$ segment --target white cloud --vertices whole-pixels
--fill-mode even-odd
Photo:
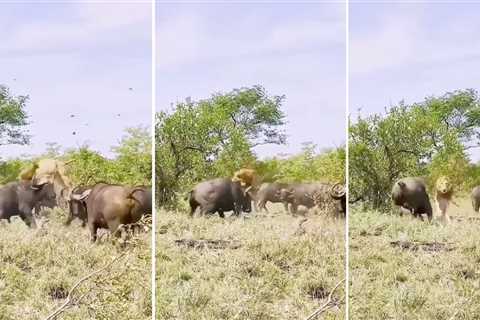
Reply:
[[[221,59],[228,59],[233,61],[237,58],[252,57],[268,54],[277,55],[281,53],[289,53],[293,51],[299,51],[309,46],[323,46],[342,45],[344,41],[344,20],[339,17],[335,19],[296,21],[280,21],[270,26],[265,26],[262,21],[254,19],[262,19],[262,17],[254,15],[243,17],[243,20],[236,21],[235,33],[242,36],[235,39],[235,35],[227,34],[215,29],[215,25],[205,17],[199,15],[182,13],[174,15],[167,18],[160,18],[157,28],[157,47],[158,56],[157,67],[161,69],[183,67],[189,64],[217,61]]]
[[[350,69],[352,73],[366,73],[396,66],[404,64],[413,58],[415,54],[415,37],[419,32],[419,16],[411,13],[407,18],[401,14],[384,16],[380,19],[380,23],[360,35],[354,31],[350,35]],[[351,30],[357,26],[350,25]]]
[[[144,4],[81,4],[77,3],[68,7],[66,12],[69,16],[69,22],[59,19],[55,21],[49,20],[31,20],[31,17],[25,16],[21,24],[16,20],[16,27],[9,32],[5,34],[0,45],[0,52],[15,54],[21,52],[31,54],[35,52],[57,51],[67,48],[81,48],[107,41],[123,41],[125,37],[150,38],[149,28],[150,22],[150,5]]]
[[[381,16],[378,23],[370,21],[368,27],[352,24],[350,26],[350,69],[353,75],[359,75],[388,70],[401,70],[402,68],[425,67],[437,68],[443,64],[450,64],[456,61],[479,55],[480,49],[480,43],[474,40],[480,31],[480,24],[472,19],[467,18],[461,14],[457,15],[453,14],[446,21],[435,17],[431,11],[432,7],[418,5],[414,7],[408,5],[408,10],[399,10],[377,11]]]

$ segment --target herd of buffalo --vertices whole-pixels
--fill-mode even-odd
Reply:
[[[259,183],[254,169],[241,169],[234,174],[233,178],[219,178],[206,181],[199,183],[190,191],[188,199],[191,211],[190,215],[194,215],[195,211],[200,207],[200,215],[217,213],[224,218],[224,211],[233,211],[237,216],[242,212],[251,212],[252,208],[252,202],[256,211],[263,210],[269,211],[266,206],[267,202],[279,203],[283,203],[285,210],[295,214],[300,206],[308,208],[321,207],[329,203],[333,202],[337,204],[337,213],[345,216],[346,212],[346,195],[345,188],[342,184],[317,183]]]
[[[65,209],[67,213],[65,224],[69,225],[75,218],[81,219],[82,226],[88,225],[92,241],[96,241],[98,228],[108,229],[113,233],[122,225],[132,224],[140,220],[143,215],[152,215],[152,192],[149,186],[127,186],[100,182],[90,185],[73,187],[66,173],[67,163],[53,159],[42,159],[23,171],[18,180],[0,187],[0,219],[10,220],[11,216],[18,216],[30,227],[36,227],[35,217],[43,207],[53,208],[57,206]],[[267,210],[267,202],[282,203],[286,211],[295,214],[300,206],[307,208],[322,207],[334,202],[337,215],[345,217],[346,213],[346,191],[344,185],[317,182],[311,183],[260,183],[254,169],[239,169],[232,178],[219,178],[205,181],[198,184],[189,192],[188,198],[191,217],[199,207],[201,215],[218,213],[223,218],[226,211],[231,211],[237,216],[244,212],[252,212],[252,203],[256,211]],[[431,221],[433,213],[425,182],[422,178],[410,177],[398,180],[393,186],[391,194],[393,203],[401,209],[401,213],[407,212],[420,219],[424,213]],[[437,180],[435,190],[436,202],[442,217],[448,220],[447,209],[453,194],[453,189],[447,178],[442,177]],[[475,187],[472,192],[472,205],[475,211],[480,210],[480,187]]]
[[[132,224],[140,220],[143,215],[152,215],[152,197],[151,188],[146,186],[137,186],[133,187],[99,182],[93,185],[73,187],[71,182],[66,173],[66,167],[68,163],[53,159],[44,159],[34,163],[32,167],[26,169],[21,173],[18,181],[8,183],[0,188],[0,220],[5,219],[9,221],[12,216],[18,216],[30,227],[36,227],[35,216],[39,214],[41,207],[62,207],[67,213],[66,225],[70,224],[73,219],[77,218],[81,220],[83,226],[88,225],[92,241],[96,241],[98,228],[108,229],[113,233],[122,225]]]

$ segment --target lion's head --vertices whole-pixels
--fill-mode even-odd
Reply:
[[[438,178],[436,182],[436,188],[437,194],[447,195],[451,195],[453,192],[453,188],[452,184],[449,179],[449,178],[445,176],[442,176]]]

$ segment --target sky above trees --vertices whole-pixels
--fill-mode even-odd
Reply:
[[[132,4],[66,3],[28,3],[21,4],[0,3],[0,28],[2,35],[0,46],[0,64],[2,72],[1,84],[6,85],[13,95],[29,95],[30,99],[26,106],[29,117],[29,130],[32,137],[31,146],[6,145],[0,147],[0,152],[3,157],[37,154],[44,152],[49,142],[59,143],[64,148],[77,147],[86,143],[94,149],[106,154],[111,154],[111,146],[118,144],[124,133],[125,128],[139,125],[150,126],[151,118],[151,5],[147,3]]]

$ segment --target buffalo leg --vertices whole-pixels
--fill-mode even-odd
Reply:
[[[121,236],[124,237],[122,236],[124,229],[125,231],[125,226],[124,224],[120,230],[119,229],[121,225],[120,221],[115,220],[107,222],[109,230],[111,230],[111,233],[115,235],[117,238]]]
[[[262,209],[266,211],[268,214],[268,209],[266,207],[266,201],[262,199],[258,202],[258,209],[260,213],[262,210]]]
[[[72,215],[68,215],[67,219],[64,223],[64,225],[69,226],[73,220],[74,219]]]
[[[198,206],[198,203],[196,201],[190,200],[189,205],[190,203],[190,217],[194,217],[193,216]]]
[[[480,208],[480,202],[475,200],[473,202],[472,200],[472,205],[474,209],[474,211],[478,213]]]
[[[298,205],[293,203],[291,204],[290,205],[290,211],[292,214],[296,214],[297,213]],[[286,204],[286,205],[288,209],[288,204]],[[287,212],[288,214],[288,210],[287,208]]]
[[[403,216],[403,214],[414,214],[410,209],[400,206],[399,208],[400,212],[400,216]]]
[[[88,224],[90,231],[90,238],[92,243],[95,243],[97,239],[97,234],[98,226],[94,223],[90,223]]]
[[[21,212],[20,217],[28,227],[35,228],[36,228],[36,223],[35,219],[32,214],[28,214],[22,213]]]
[[[203,216],[205,216],[205,214],[214,214],[217,210],[218,209],[214,205],[208,204],[210,205],[206,205],[202,207],[201,207],[200,211],[200,215]]]

